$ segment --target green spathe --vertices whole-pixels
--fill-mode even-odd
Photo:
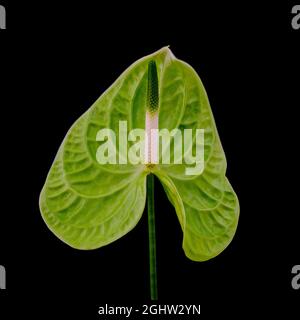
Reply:
[[[127,69],[105,93],[72,126],[59,149],[40,196],[40,206],[43,217],[49,228],[62,240],[74,248],[87,250],[101,247],[118,239],[130,231],[138,222],[145,208],[146,190],[146,178],[149,173],[156,175],[162,183],[168,197],[175,208],[183,233],[183,248],[187,257],[196,261],[204,261],[214,257],[224,250],[233,238],[238,223],[239,209],[238,199],[226,177],[226,161],[205,90],[200,79],[191,66],[173,56],[169,48],[165,47],[153,54],[140,59]],[[186,175],[186,169],[191,167],[189,163],[149,166],[142,164],[98,164],[96,154],[101,142],[96,139],[97,134],[102,127],[110,129],[118,135],[119,121],[128,121],[128,130],[145,128],[148,70],[149,61],[155,61],[159,86],[159,108],[154,108],[153,112],[158,112],[159,119],[158,128],[167,128],[170,132],[174,129],[204,129],[204,169],[199,175]],[[118,138],[113,142],[118,149]],[[171,157],[175,158],[173,152],[171,147]],[[192,148],[197,148],[194,141]],[[127,149],[132,145],[128,142]]]

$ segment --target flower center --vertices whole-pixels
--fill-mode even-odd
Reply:
[[[159,87],[158,82],[157,69],[155,61],[151,60],[148,65],[148,75],[147,98],[146,114],[145,125],[146,134],[145,145],[145,156],[147,167],[151,168],[158,163],[158,120],[159,98]]]

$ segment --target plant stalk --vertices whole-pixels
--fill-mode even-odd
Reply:
[[[149,259],[150,281],[150,293],[152,301],[158,299],[157,284],[157,277],[156,254],[156,240],[155,219],[154,196],[154,177],[152,173],[147,176],[147,198],[148,220],[148,225],[149,247]]]

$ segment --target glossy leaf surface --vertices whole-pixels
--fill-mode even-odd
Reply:
[[[40,196],[40,208],[44,219],[50,229],[62,240],[74,248],[83,249],[94,249],[108,244],[129,232],[138,222],[144,210],[146,195],[146,176],[151,172],[160,179],[168,197],[175,209],[183,232],[183,248],[187,257],[196,261],[207,260],[219,254],[232,240],[238,223],[239,209],[238,199],[226,177],[226,161],[205,90],[196,72],[187,64],[177,59],[167,47],[137,61],[124,72],[115,82],[94,104],[87,112],[78,119],[68,132],[59,149]],[[170,130],[177,128],[183,133],[185,129],[204,129],[204,169],[199,175],[186,175],[186,168],[192,166],[184,162],[180,164],[157,164],[150,167],[144,164],[98,164],[96,157],[97,149],[101,143],[96,138],[99,130],[105,128],[113,129],[117,137],[115,142],[117,149],[122,142],[118,139],[119,121],[127,121],[127,130],[140,128],[145,130],[145,120],[147,107],[148,63],[155,60],[159,87],[158,127]],[[196,141],[192,140],[190,148],[194,149]],[[171,158],[174,158],[174,151],[171,147]],[[124,157],[121,150],[116,156]],[[127,151],[132,144],[128,142]],[[156,212],[160,211],[158,203]]]

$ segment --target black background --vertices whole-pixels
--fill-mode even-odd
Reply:
[[[57,150],[66,132],[73,123],[126,68],[137,59],[168,45],[176,56],[192,65],[201,77],[208,94],[228,163],[227,175],[239,198],[241,209],[240,221],[235,238],[227,249],[217,257],[205,263],[197,263],[187,260],[181,248],[182,234],[174,209],[169,203],[158,180],[155,186],[157,230],[159,303],[189,303],[201,304],[203,317],[218,315],[236,316],[294,312],[299,301],[299,292],[291,288],[291,267],[299,263],[299,212],[297,204],[297,143],[291,140],[297,135],[296,109],[299,105],[299,49],[300,31],[292,30],[290,23],[292,4],[282,6],[255,4],[227,3],[195,4],[191,2],[156,4],[152,2],[105,5],[99,2],[80,3],[28,2],[15,5],[1,1],[7,8],[7,30],[0,30],[0,78],[2,189],[0,237],[0,263],[7,269],[7,291],[0,291],[0,302],[13,315],[17,313],[35,315],[49,314],[72,317],[82,313],[85,319],[97,318],[97,307],[106,303],[119,304],[149,303],[147,224],[146,211],[137,227],[123,238],[104,248],[85,252],[72,249],[60,241],[49,231],[41,218],[38,207],[38,196]]]

